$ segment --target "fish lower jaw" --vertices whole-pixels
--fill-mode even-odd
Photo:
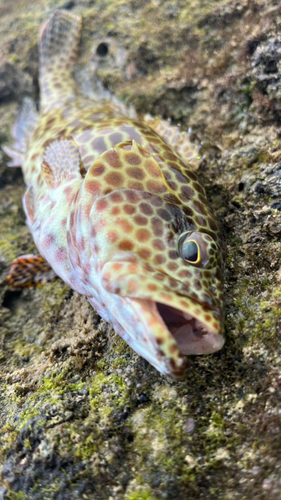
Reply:
[[[217,323],[218,331],[214,328],[215,319],[210,312],[210,325],[204,323],[204,310],[200,311],[200,304],[195,305],[194,316],[186,311],[173,307],[166,303],[159,302],[159,297],[155,300],[142,298],[119,297],[118,308],[113,300],[112,315],[117,321],[110,320],[119,335],[141,356],[154,366],[157,370],[175,380],[181,380],[185,378],[188,368],[188,360],[185,354],[207,354],[219,350],[224,344],[223,336],[218,329],[223,327]],[[194,302],[185,298],[186,309],[192,310]]]
[[[222,333],[213,328],[211,324],[204,322],[200,319],[193,317],[191,314],[162,303],[156,302],[156,306],[160,317],[176,342],[181,354],[186,355],[198,355],[209,354],[220,350],[223,346],[225,341]]]

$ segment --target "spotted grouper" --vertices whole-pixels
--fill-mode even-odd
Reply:
[[[165,121],[147,116],[141,118],[134,111],[115,99],[106,100],[98,96],[91,99],[79,94],[74,76],[74,68],[81,27],[81,18],[61,10],[55,12],[41,29],[39,37],[40,69],[40,114],[30,99],[24,101],[13,131],[15,142],[13,147],[5,149],[12,159],[11,165],[22,167],[27,189],[23,199],[27,222],[40,255],[26,255],[18,258],[12,264],[7,283],[13,286],[41,284],[57,275],[73,289],[86,296],[95,309],[136,352],[164,374],[176,379],[182,378],[187,370],[187,354],[208,354],[218,350],[224,345],[222,276],[223,272],[222,245],[216,220],[208,204],[205,191],[195,171],[199,165],[198,148],[190,143],[189,135]]]

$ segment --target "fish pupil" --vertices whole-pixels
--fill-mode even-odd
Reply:
[[[197,244],[193,241],[189,241],[185,243],[182,248],[182,256],[184,260],[195,263],[198,259],[198,249]]]

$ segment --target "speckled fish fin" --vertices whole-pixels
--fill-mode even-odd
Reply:
[[[63,182],[67,180],[70,181],[76,178],[82,178],[82,174],[84,174],[83,165],[81,161],[79,150],[77,145],[71,137],[61,137],[48,143],[46,147],[41,168],[46,182],[51,189],[55,189]]]
[[[38,118],[38,114],[36,108],[35,102],[29,97],[25,97],[22,102],[21,106],[19,110],[18,115],[11,133],[15,141],[12,147],[3,146],[3,149],[7,155],[11,157],[12,161],[7,165],[14,167],[20,167],[23,162],[29,136],[34,128]]]
[[[10,271],[8,276],[5,281],[8,286],[16,287],[19,288],[36,286],[40,286],[48,282],[58,279],[58,277],[45,259],[39,255],[28,254],[17,258],[11,264]]]
[[[81,18],[62,10],[58,10],[52,16],[42,27],[39,36],[40,72],[39,78],[41,93],[41,110],[44,112],[61,106],[62,104],[76,99],[76,85],[73,73],[73,66],[77,56],[78,43],[80,39],[81,23]]]
[[[197,145],[191,142],[190,137],[190,132],[181,132],[179,127],[171,125],[168,121],[157,119],[152,119],[149,115],[146,116],[146,120],[151,128],[161,136],[169,145],[173,147],[178,154],[187,164],[195,170],[197,170],[201,163],[202,159],[199,154],[200,146]]]

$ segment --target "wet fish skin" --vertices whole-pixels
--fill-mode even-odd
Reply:
[[[108,101],[97,98],[90,101],[79,95],[73,75],[73,65],[76,58],[82,19],[63,11],[56,11],[42,28],[40,34],[40,113],[38,117],[30,102],[25,104],[14,130],[15,142],[14,149],[6,148],[14,163],[21,164],[28,189],[24,196],[24,206],[28,224],[39,252],[56,272],[70,287],[87,296],[90,302],[102,317],[107,320],[132,348],[163,373],[176,379],[184,375],[187,364],[185,354],[202,354],[216,351],[223,346],[223,297],[222,288],[223,272],[222,243],[217,223],[208,203],[205,191],[195,170],[199,162],[197,149],[190,141],[187,133],[182,133],[167,122],[149,117],[141,118],[116,100]]]

